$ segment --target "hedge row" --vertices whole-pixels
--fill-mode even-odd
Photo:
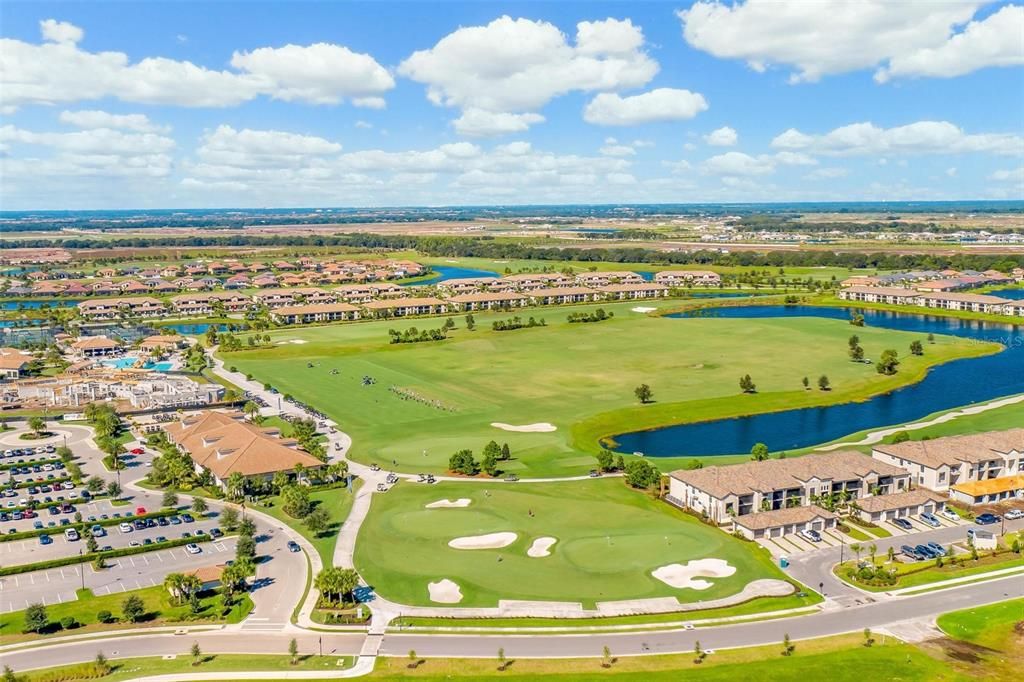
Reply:
[[[71,480],[70,476],[65,475],[65,476],[59,478],[49,479],[41,481],[33,480],[27,480],[16,483],[13,489],[18,490],[26,489],[33,486],[38,487],[44,485],[58,485]]]
[[[90,562],[98,558],[108,559],[134,555],[159,550],[172,548],[192,543],[198,544],[210,542],[214,539],[208,535],[179,538],[146,546],[120,548],[104,552],[87,553],[40,562],[15,566],[0,567],[0,577]]]
[[[49,528],[35,529],[7,535],[0,536],[0,542],[20,540],[54,532],[62,532],[70,527],[80,531],[98,524],[102,527],[118,525],[123,522],[132,522],[136,519],[147,519],[179,515],[188,511],[170,510],[162,510],[155,512],[151,512],[141,515],[133,515],[129,517],[102,519],[91,521],[84,520],[79,523]]]
[[[15,467],[21,468],[27,466],[41,466],[47,464],[55,464],[61,462],[59,457],[55,456],[51,458],[39,459],[32,459],[26,462],[10,463],[6,463],[0,464],[0,471],[5,471]]]
[[[87,500],[81,497],[72,499],[67,499],[60,501],[61,503],[68,502],[75,505],[84,504],[88,504],[95,500],[102,499],[109,497],[104,491],[99,493],[90,493],[91,497]],[[34,507],[24,506],[18,506],[11,508],[5,508],[1,510],[10,514],[16,511],[20,511],[24,512],[30,508],[36,510],[50,506],[49,504],[37,499],[37,503]]]

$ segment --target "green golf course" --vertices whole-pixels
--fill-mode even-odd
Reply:
[[[388,330],[438,328],[444,317],[376,321],[273,331],[271,347],[222,354],[225,363],[327,412],[354,441],[351,458],[405,471],[444,472],[451,454],[466,447],[478,456],[489,440],[510,444],[512,459],[501,464],[504,472],[526,477],[578,475],[592,468],[601,437],[643,428],[799,407],[859,400],[920,380],[930,366],[956,358],[994,352],[996,345],[938,336],[922,356],[911,356],[906,348],[921,335],[869,327],[857,328],[841,321],[822,319],[670,319],[632,310],[678,306],[677,300],[526,309],[519,314],[545,319],[547,326],[505,331],[492,331],[491,322],[511,318],[511,313],[477,313],[475,330],[467,330],[463,315],[452,316],[456,326],[443,341],[389,344]],[[847,358],[847,338],[856,332],[868,357],[878,357],[886,348],[898,349],[902,363],[896,376],[879,375],[872,365],[853,363]],[[592,311],[601,306],[615,318],[592,324],[568,324],[568,313]],[[556,430],[526,432],[501,430],[491,423],[519,426],[550,423]],[[644,382],[652,387],[654,403],[639,405],[633,390]],[[737,379],[749,373],[757,385],[757,394],[741,394]],[[685,460],[662,458],[658,464],[664,471],[681,466]],[[828,375],[831,391],[817,390],[819,376]],[[812,388],[806,391],[801,382],[807,376]]]
[[[647,494],[629,489],[619,478],[579,482],[497,485],[446,482],[433,485],[401,483],[386,494],[376,496],[356,542],[356,570],[385,598],[404,604],[446,606],[431,602],[427,583],[448,579],[460,586],[462,600],[449,606],[496,606],[501,599],[581,602],[588,609],[596,602],[670,596],[685,602],[716,599],[738,593],[748,582],[761,578],[784,578],[765,550],[706,525]],[[653,569],[696,559],[722,559],[736,570],[731,576],[704,578],[713,584],[705,589],[674,588],[650,575]],[[516,533],[515,541],[501,549],[454,549],[447,544],[456,538],[503,532]],[[548,556],[532,557],[527,553],[536,538],[556,538]],[[426,508],[428,504],[443,500],[470,499],[468,506],[453,508]]]

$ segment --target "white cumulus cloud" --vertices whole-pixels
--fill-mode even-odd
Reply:
[[[734,129],[728,126],[724,126],[713,131],[704,137],[705,142],[712,146],[735,146],[738,141],[738,134]]]
[[[708,108],[707,100],[700,94],[683,89],[665,88],[658,88],[648,92],[632,96],[623,97],[615,93],[601,93],[585,106],[584,120],[593,124],[614,126],[635,125],[649,122],[690,119]]]
[[[876,78],[881,81],[903,76],[956,76],[987,67],[1022,63],[1020,7],[1009,5],[982,21],[970,22],[979,8],[987,4],[984,0],[908,1],[896,0],[809,0],[789,2],[774,0],[748,0],[727,4],[713,0],[698,0],[689,9],[678,12],[687,44],[721,58],[741,59],[759,73],[777,64],[793,68],[790,82],[810,82],[829,75],[877,67]]]
[[[545,121],[544,116],[534,113],[519,113],[493,112],[477,108],[470,108],[463,111],[462,115],[453,121],[452,125],[459,134],[475,137],[487,137],[522,132],[528,130],[531,125]]]
[[[907,125],[890,128],[882,128],[869,122],[856,123],[840,127],[823,134],[807,134],[791,128],[774,138],[770,145],[778,149],[818,154],[853,155],[899,153],[954,153],[987,152],[1006,155],[1024,155],[1024,137],[1013,133],[994,133],[970,134],[948,121],[919,121]]]
[[[441,39],[431,48],[414,52],[398,66],[399,74],[426,85],[428,99],[436,105],[462,109],[464,122],[455,124],[457,130],[479,135],[517,132],[543,118],[526,118],[522,115],[538,116],[537,111],[554,98],[572,92],[601,92],[643,86],[657,74],[658,66],[642,49],[644,43],[643,32],[629,20],[608,19],[603,21],[578,23],[574,45],[556,26],[548,22],[502,16],[486,25],[462,27]],[[520,115],[517,119],[491,119],[498,124],[487,126],[470,125],[474,119],[485,119],[482,113]]]
[[[128,130],[138,132],[154,132],[165,133],[169,132],[169,127],[155,124],[145,114],[113,114],[98,110],[81,110],[77,111],[63,111],[59,116],[59,121],[83,129],[92,129],[107,128]]]
[[[710,157],[702,163],[702,170],[706,173],[727,176],[750,176],[767,174],[773,172],[775,168],[774,164],[769,157],[754,157],[745,153],[734,151]]]
[[[261,48],[232,56],[233,70],[214,70],[191,62],[150,56],[133,63],[125,53],[113,51],[93,52],[80,48],[85,33],[79,26],[47,19],[40,24],[44,42],[35,44],[15,39],[0,39],[0,102],[6,112],[31,103],[46,105],[111,97],[129,102],[197,107],[222,107],[238,105],[261,95],[289,101],[298,100],[319,104],[333,104],[350,97],[356,105],[379,107],[384,104],[381,95],[395,85],[392,76],[370,56],[353,52],[342,46],[320,43],[306,47],[289,45],[279,48]]]

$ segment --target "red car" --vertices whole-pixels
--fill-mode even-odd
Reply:
[[[136,508],[135,513],[137,516],[146,514],[147,512],[145,508],[140,506]]]
[[[145,452],[143,448],[137,448],[130,450],[131,454],[137,455],[141,455]]]

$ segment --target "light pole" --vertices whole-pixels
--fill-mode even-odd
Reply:
[[[81,560],[83,556],[83,552],[81,547],[79,551],[80,561],[80,566],[81,580],[82,590],[85,591],[85,581],[84,564]]]

